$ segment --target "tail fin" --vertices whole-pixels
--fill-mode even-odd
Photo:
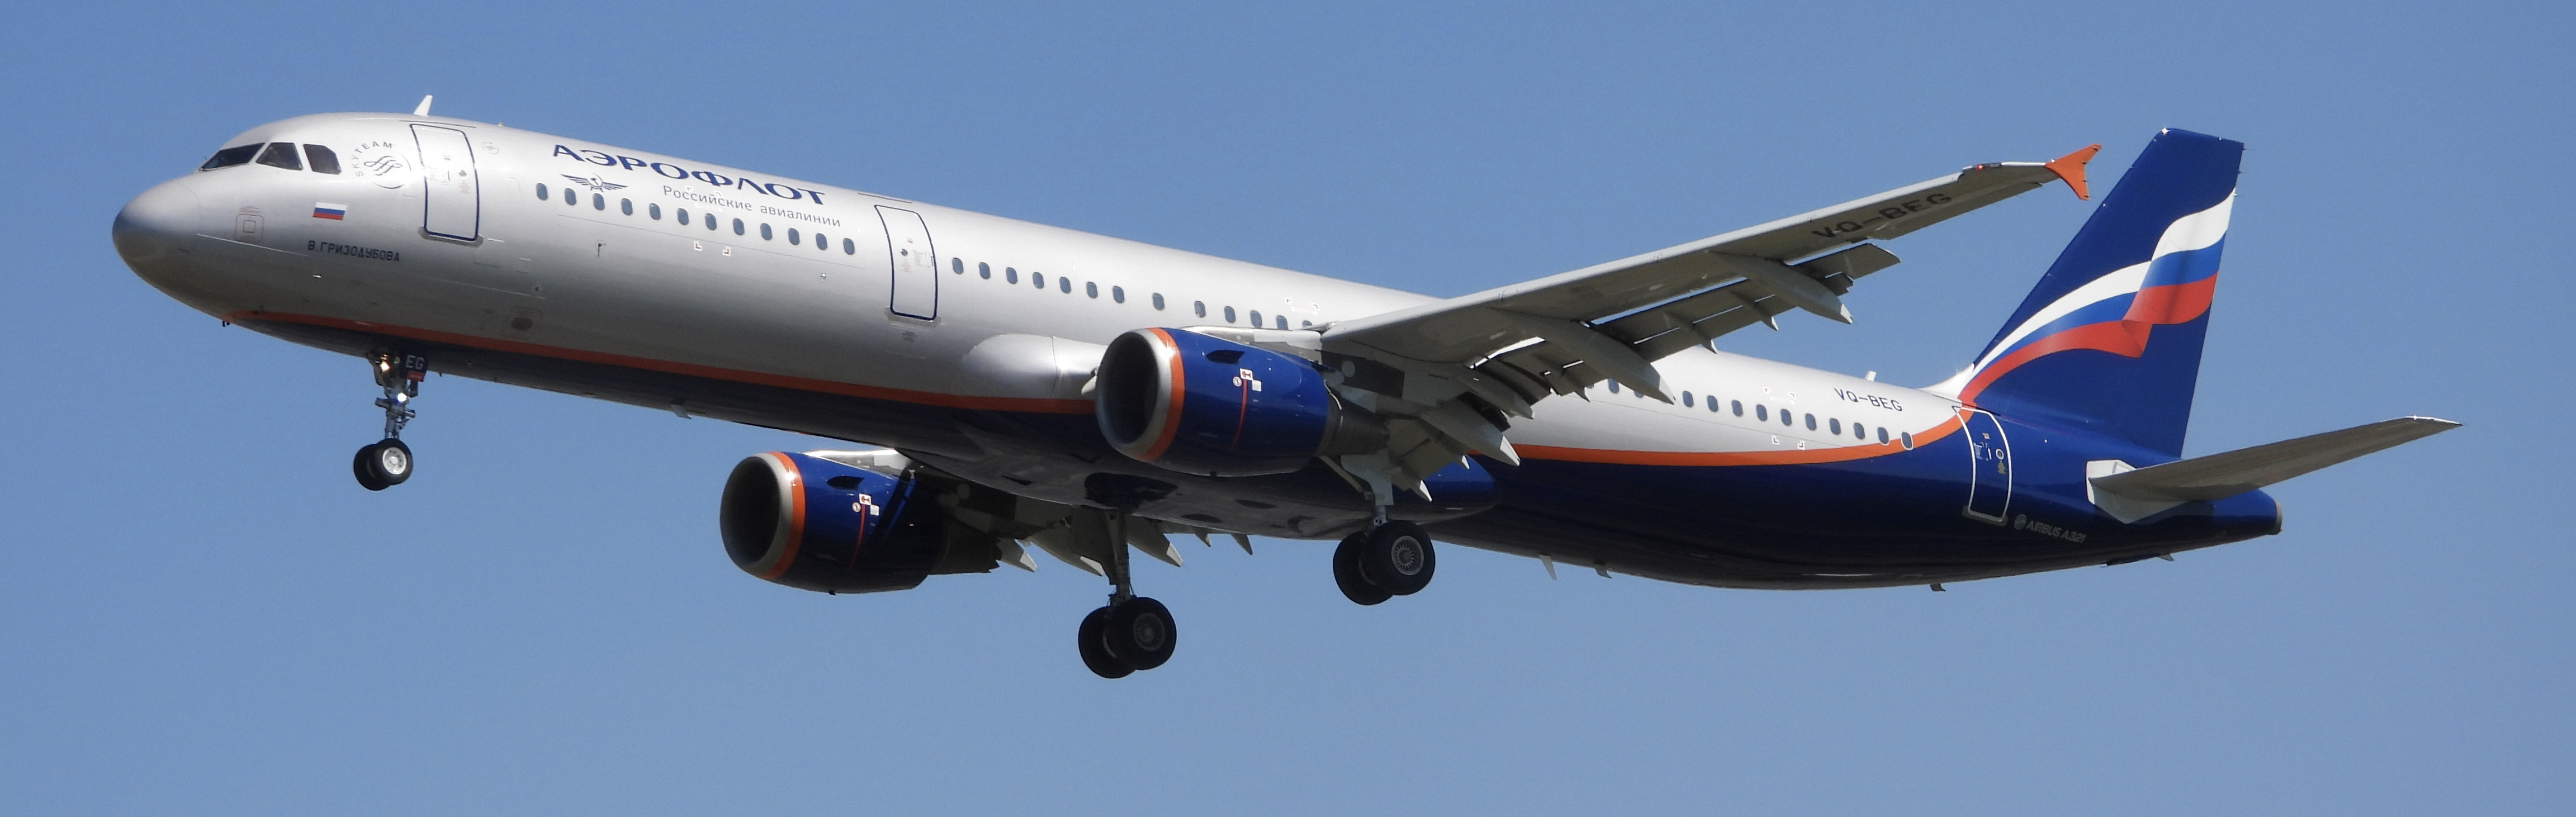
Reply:
[[[2240,142],[2169,128],[2154,138],[1969,370],[1935,390],[1954,387],[1961,401],[2000,413],[2104,431],[2152,450],[2180,456],[2243,147]]]

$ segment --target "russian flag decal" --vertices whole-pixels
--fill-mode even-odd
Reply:
[[[346,212],[346,204],[316,202],[313,212],[313,217],[318,219],[343,220]]]

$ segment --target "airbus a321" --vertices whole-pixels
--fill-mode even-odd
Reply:
[[[2456,426],[2412,416],[2209,456],[2181,456],[2243,145],[2179,129],[2157,134],[1970,367],[1941,384],[1910,388],[1721,351],[1723,335],[1802,313],[1848,324],[1847,295],[1898,262],[1888,241],[2018,194],[2061,182],[2085,198],[2087,148],[2047,162],[1992,162],[1756,226],[1497,289],[1442,299],[573,138],[431,115],[427,99],[412,113],[320,114],[264,124],[226,141],[194,171],[143,191],[115,217],[113,245],[137,276],[190,307],[269,336],[362,358],[372,370],[385,434],[353,457],[354,478],[370,491],[404,483],[415,466],[403,433],[427,372],[437,372],[850,441],[836,450],[756,453],[732,468],[719,501],[718,538],[739,568],[769,582],[830,594],[906,590],[933,576],[1036,566],[1030,547],[1108,580],[1108,602],[1079,621],[1079,656],[1111,679],[1165,664],[1178,642],[1171,612],[1132,586],[1131,552],[1180,565],[1175,539],[1260,536],[1336,542],[1331,577],[1350,601],[1370,606],[1424,590],[1437,566],[1434,541],[1538,558],[1548,565],[1729,588],[1808,589],[1921,586],[2150,558],[2277,533],[2282,517],[2263,486]]]

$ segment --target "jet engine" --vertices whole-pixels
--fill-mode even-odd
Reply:
[[[920,468],[887,473],[799,453],[771,452],[748,457],[734,468],[723,490],[719,528],[725,549],[737,566],[760,579],[803,589],[833,593],[899,590],[916,586],[929,575],[989,571],[997,560],[996,537],[959,523],[944,512],[938,499],[942,489]]]
[[[1373,415],[1345,404],[1332,393],[1317,365],[1303,358],[1179,329],[1151,328],[1127,332],[1110,343],[1099,365],[1094,400],[1099,427],[1112,446],[1134,459],[1175,471],[1206,476],[1251,476],[1297,472],[1320,453],[1367,450],[1367,445],[1384,443],[1384,425]]]

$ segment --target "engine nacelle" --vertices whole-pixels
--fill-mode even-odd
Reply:
[[[734,468],[723,490],[719,526],[725,549],[737,566],[760,579],[803,589],[835,593],[898,590],[914,587],[931,574],[989,571],[995,564],[992,539],[953,523],[940,509],[934,492],[912,473],[896,477],[804,454],[771,452],[746,458]]]
[[[1100,363],[1095,388],[1095,411],[1100,429],[1114,448],[1135,459],[1175,471],[1208,476],[1247,476],[1296,472],[1319,454],[1384,436],[1384,428],[1373,415],[1342,405],[1314,364],[1305,359],[1179,329],[1151,328],[1129,331],[1111,342]]]

